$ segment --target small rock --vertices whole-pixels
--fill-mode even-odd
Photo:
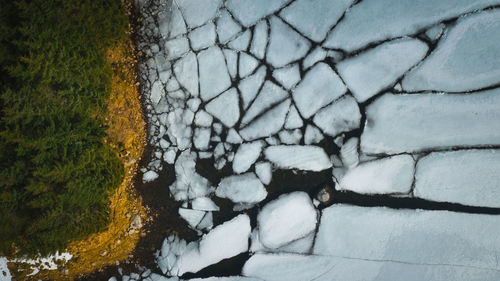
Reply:
[[[106,250],[102,250],[100,253],[101,256],[105,256],[107,253],[107,251]]]

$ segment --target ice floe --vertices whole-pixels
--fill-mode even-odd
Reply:
[[[276,146],[271,146],[265,149],[264,152],[266,158],[278,167],[284,169],[295,169],[313,171],[321,171],[330,168],[332,165],[327,154],[321,147],[310,145],[278,145]]]
[[[255,0],[251,1],[243,0],[226,0],[226,6],[237,19],[245,26],[250,26],[256,23],[260,19],[269,15],[273,13],[282,7],[286,4],[292,0],[275,0],[271,1],[265,0]]]
[[[445,152],[434,152],[420,159],[417,163],[414,196],[434,201],[458,203],[466,205],[500,208],[500,191],[498,187],[500,186],[500,150],[484,149],[486,150],[464,150]]]
[[[320,110],[313,118],[313,122],[326,134],[332,136],[336,136],[341,133],[350,131],[359,127],[361,119],[361,114],[358,105],[353,97],[349,95],[347,95]]]
[[[261,153],[264,143],[263,141],[253,141],[255,142],[245,143],[241,144],[236,152],[233,161],[233,171],[236,173],[242,173],[247,171],[255,162],[259,157]]]
[[[241,203],[250,204],[257,203],[265,199],[267,195],[267,191],[255,174],[250,172],[245,174],[239,175],[235,175],[228,177],[222,179],[218,186],[216,190],[216,196],[223,198],[227,198],[236,203]]]
[[[239,102],[239,96],[235,88],[231,88],[208,103],[205,107],[206,111],[221,121],[225,126],[230,127],[234,126],[239,119],[240,115]]]
[[[286,100],[282,102],[266,112],[261,116],[257,118],[250,124],[240,131],[240,134],[242,138],[248,141],[254,140],[259,138],[268,137],[278,132],[282,128],[285,121],[286,116],[290,106],[290,99],[286,99]]]
[[[200,76],[200,96],[205,101],[209,100],[216,96],[228,88],[231,84],[230,77],[229,77],[223,53],[218,47],[211,47],[202,51],[198,55],[199,70]]]

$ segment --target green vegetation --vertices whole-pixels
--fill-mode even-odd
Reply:
[[[123,167],[114,150],[104,143],[105,129],[103,120],[111,87],[111,66],[105,61],[104,51],[126,35],[128,22],[120,0],[0,0],[0,217],[0,254],[47,254],[63,248],[70,242],[79,239],[104,228],[109,220],[107,201],[111,193],[121,182],[123,175]]]

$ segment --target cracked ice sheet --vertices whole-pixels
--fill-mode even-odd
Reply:
[[[459,203],[467,205],[491,207],[500,208],[500,150],[494,150],[486,149],[484,150],[466,150],[446,152],[438,152],[432,153],[420,159],[417,164],[417,170],[414,194],[417,197],[434,201]]]
[[[254,0],[250,1],[246,0],[229,0],[226,2],[226,6],[229,10],[236,18],[240,22],[246,27],[250,26],[254,24],[260,19],[265,17],[273,13],[278,10],[286,4],[292,0],[275,0],[271,1],[267,0]]]
[[[500,83],[500,11],[496,9],[467,16],[458,20],[456,25],[449,30],[439,43],[436,49],[423,63],[406,75],[402,82],[403,90],[410,91],[433,90],[452,92],[466,91],[483,88]]]
[[[268,281],[327,281],[338,280],[361,281],[419,281],[423,280],[434,281],[452,280],[457,281],[482,280],[487,281],[499,280],[500,273],[494,270],[446,265],[434,265],[402,263],[387,261],[377,261],[325,256],[311,255],[256,253],[245,263],[242,274]]]
[[[370,43],[403,36],[413,34],[426,27],[429,27],[444,20],[453,18],[465,13],[484,8],[496,4],[500,4],[500,0],[485,0],[481,1],[459,0],[442,0],[438,1],[430,0],[417,0],[411,1],[389,0],[363,0],[351,8],[344,17],[328,36],[323,46],[329,48],[336,48],[345,50],[350,52],[362,48]]]
[[[379,193],[390,194],[396,193],[401,194],[409,193],[413,182],[414,174],[414,159],[409,155],[398,155],[389,157],[363,163],[358,166],[348,170],[340,182],[338,189],[343,190],[348,190],[365,194],[375,194]]]
[[[344,60],[337,64],[337,68],[339,73],[358,102],[364,102],[392,84],[409,69],[423,59],[429,47],[420,40],[412,39],[401,39],[387,42],[354,57]]]
[[[486,91],[468,94],[386,94],[377,99],[366,108],[366,125],[361,137],[361,151],[368,154],[395,154],[405,152],[413,152],[454,147],[463,147],[496,145],[500,144],[500,89]]]
[[[280,168],[285,169],[295,169],[313,171],[321,171],[330,168],[332,165],[325,151],[321,147],[310,145],[280,145],[278,146],[271,146],[265,149],[264,153],[266,158]]]
[[[320,225],[314,247],[313,254],[381,261],[390,261],[414,264],[443,265],[460,266],[493,270],[500,274],[500,265],[497,261],[500,250],[500,241],[497,236],[500,230],[500,216],[477,214],[458,213],[446,211],[436,211],[397,209],[397,210],[380,207],[362,207],[343,205],[334,205],[323,210]]]

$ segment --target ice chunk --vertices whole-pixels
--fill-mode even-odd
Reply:
[[[256,141],[249,143],[244,143],[240,145],[234,157],[233,162],[233,171],[236,173],[242,173],[248,170],[255,162],[259,157],[261,152],[264,145],[264,141]]]
[[[337,64],[337,68],[340,75],[358,102],[364,102],[384,89],[390,86],[409,69],[423,59],[429,47],[424,43],[416,39],[400,39],[385,43],[362,53],[357,56],[344,60]]]
[[[320,130],[316,127],[312,125],[307,125],[305,132],[304,138],[304,142],[306,145],[315,144],[321,142],[324,138],[324,137]]]
[[[442,35],[446,25],[441,23],[442,24],[437,24],[430,28],[425,32],[426,37],[432,41],[438,40],[441,35]]]
[[[248,53],[241,52],[239,58],[239,77],[242,78],[246,77],[250,74],[255,70],[259,63],[255,58],[250,55],[246,54]]]
[[[293,91],[292,93],[293,99],[299,111],[304,118],[308,118],[315,114],[318,110],[344,94],[347,90],[338,75],[325,63],[320,63],[308,71],[305,77]]]
[[[386,94],[377,99],[367,107],[366,114],[367,121],[361,139],[361,150],[367,154],[393,154],[405,152],[413,152],[457,146],[462,147],[494,145],[498,145],[500,138],[500,88],[466,95],[458,94],[420,94],[402,95]]]
[[[303,64],[303,68],[306,69],[307,69],[319,61],[321,61],[325,59],[327,55],[327,51],[318,46],[304,59]]]
[[[196,128],[194,131],[193,141],[194,145],[197,149],[203,150],[207,150],[209,145],[211,130],[210,128]]]
[[[367,162],[361,164],[354,168],[348,170],[340,182],[338,190],[348,190],[364,194],[406,194],[410,192],[413,181],[415,169],[415,162],[410,155],[404,154]]]
[[[496,238],[500,225],[500,216],[460,213],[456,212],[400,209],[397,210],[379,207],[361,207],[342,205],[334,205],[323,210],[321,221],[315,243],[313,253],[321,255],[330,255],[376,261],[390,261],[407,264],[444,265],[451,265],[457,268],[462,267],[492,269],[497,271],[500,267],[496,262],[495,257],[500,247],[500,240]]]
[[[159,28],[161,33],[165,39],[169,38],[173,38],[183,34],[187,32],[187,30],[185,22],[181,12],[176,4],[172,4],[172,12],[170,15],[166,12],[163,16],[159,16]]]
[[[226,138],[226,142],[229,143],[235,144],[242,143],[243,141],[241,137],[236,131],[236,130],[232,128],[230,129],[229,130]]]
[[[500,37],[500,10],[490,10],[460,18],[455,26],[450,29],[440,41],[434,52],[421,64],[407,75],[402,82],[403,89],[407,91],[433,90],[451,92],[458,92],[479,89],[498,84],[500,80],[500,45],[498,41]]]
[[[240,115],[239,106],[239,97],[237,92],[235,88],[231,88],[208,103],[205,108],[209,113],[220,120],[224,125],[228,127],[232,127],[239,119]]]
[[[321,171],[332,167],[328,156],[321,147],[309,145],[310,146],[292,145],[281,145],[277,146],[271,146],[265,149],[264,153],[266,158],[280,168],[285,169],[294,169],[314,171]]]
[[[154,171],[150,170],[143,174],[143,182],[149,182],[153,181],[159,177],[158,173],[157,173]]]
[[[223,11],[222,9],[220,16],[216,19],[218,37],[220,42],[222,43],[226,43],[238,33],[242,30],[241,26],[237,23],[234,20],[228,12],[224,9]]]
[[[285,129],[290,129],[301,128],[303,125],[303,121],[298,112],[295,106],[292,105],[286,119],[284,126]]]
[[[153,104],[158,104],[161,98],[165,96],[165,91],[163,85],[160,81],[155,81],[157,82],[154,82],[151,88],[151,94],[150,99]]]
[[[210,22],[206,24],[193,30],[189,33],[189,38],[191,42],[191,46],[193,50],[197,51],[198,50],[209,47],[215,44],[216,34],[215,25],[211,22]]]
[[[238,54],[237,53],[236,51],[228,49],[224,49],[223,51],[226,61],[228,71],[231,78],[235,78],[237,73]]]
[[[262,280],[254,278],[251,278],[239,276],[231,276],[227,277],[213,277],[203,278],[189,279],[189,281],[262,281]],[[172,281],[176,281],[178,280],[174,280]]]
[[[178,212],[181,217],[187,222],[191,228],[195,229],[196,227],[205,215],[205,211],[193,210],[194,209],[179,208]]]
[[[398,0],[370,0],[360,2],[351,8],[328,36],[323,46],[330,48],[342,49],[348,51],[353,51],[361,48],[373,42],[378,42],[386,39],[395,38],[417,33],[423,28],[428,27],[444,20],[453,18],[465,13],[470,12],[500,3],[498,0],[471,1],[467,0],[445,0],[437,2],[433,0],[417,0],[409,2],[402,2]]]
[[[196,229],[201,230],[209,230],[213,228],[213,217],[212,212],[207,212],[204,217],[197,226]]]
[[[178,58],[185,54],[185,53],[189,51],[189,44],[188,39],[184,36],[181,37],[173,39],[170,40],[165,43],[165,47],[167,55],[167,59],[171,60],[172,59]]]
[[[248,250],[248,241],[251,229],[250,224],[250,218],[246,215],[242,214],[212,229],[208,234],[204,235],[199,242],[191,242],[195,245],[188,245],[186,250],[180,257],[177,264],[178,271],[176,275],[180,276],[188,272],[197,272],[205,267],[223,260],[237,255]]]
[[[278,132],[283,126],[290,105],[290,101],[291,100],[287,99],[273,108],[268,111],[261,116],[257,118],[250,124],[240,131],[242,138],[248,141],[254,140],[259,138],[268,137]]]
[[[195,169],[196,161],[196,153],[186,150],[181,153],[175,164],[176,181],[169,187],[172,195],[178,201],[197,198],[198,197],[204,197],[213,191],[213,188],[208,180],[197,173]]]
[[[251,38],[252,35],[249,29],[247,29],[241,34],[233,40],[227,44],[227,46],[234,50],[239,51],[246,51],[248,48]]]
[[[275,249],[285,245],[295,240],[303,237],[315,230],[317,221],[317,213],[307,193],[303,192],[294,192],[280,196],[278,199],[272,201],[264,206],[257,217],[257,221],[259,232],[259,238],[261,243],[266,247],[271,249]]]
[[[255,24],[258,20],[267,16],[273,13],[282,7],[286,4],[292,0],[276,0],[272,1],[264,0],[255,0],[251,1],[243,0],[229,0],[226,2],[226,6],[237,19],[245,26],[250,26]]]
[[[191,98],[185,103],[192,112],[197,112],[201,103],[201,100],[198,98]]]
[[[205,111],[204,110],[199,110],[196,114],[195,116],[195,120],[194,121],[197,126],[205,127],[209,127],[211,126],[213,121],[213,117]]]
[[[272,167],[270,163],[268,162],[260,162],[255,165],[255,172],[258,177],[263,184],[267,185],[271,182],[272,176]]]
[[[253,55],[260,59],[264,59],[265,53],[268,37],[268,26],[265,20],[263,20],[261,21],[255,25],[254,30],[252,42],[251,46],[250,51]]]
[[[308,0],[296,0],[296,1],[281,11],[280,16],[303,34],[312,40],[318,42],[322,41],[326,36],[327,33],[341,17],[346,9],[353,3],[353,0],[342,0],[333,2],[329,0],[318,0],[314,1]]]
[[[341,147],[340,151],[340,155],[342,162],[343,166],[347,168],[352,168],[358,165],[359,161],[360,161],[359,156],[359,139],[355,137],[353,137],[346,141]]]
[[[254,74],[240,81],[238,87],[241,93],[243,104],[243,108],[246,109],[254,99],[258,92],[261,86],[264,81],[266,74],[266,66],[261,66]]]
[[[302,132],[300,129],[296,129],[294,130],[286,130],[280,131],[278,135],[281,142],[281,143],[286,144],[299,144],[302,138]]]
[[[221,4],[221,0],[176,0],[175,3],[177,3],[184,17],[185,21],[190,28],[198,27],[204,24],[211,19],[214,18]]]
[[[242,119],[242,125],[244,126],[246,125],[255,118],[271,107],[282,101],[288,97],[288,93],[278,86],[270,81],[266,81],[259,94],[250,107],[246,112]]]
[[[199,96],[198,79],[198,65],[195,53],[190,52],[189,54],[182,58],[177,61],[174,66],[174,72],[177,79],[180,84],[193,96]]]
[[[239,175],[235,175],[227,177],[222,179],[217,188],[215,194],[219,197],[223,198],[227,198],[236,203],[242,203],[251,204],[260,202],[266,198],[267,192],[265,188],[255,174],[250,172],[245,174]]]
[[[185,120],[186,115],[184,110],[179,108],[174,111],[169,112],[167,120],[168,122],[168,126],[167,133],[170,140],[174,145],[177,145],[180,150],[184,150],[191,147],[191,141],[192,131]]]
[[[275,79],[284,87],[288,89],[290,89],[297,84],[300,80],[301,79],[299,66],[298,63],[287,66],[282,68],[276,69],[275,69],[272,74]]]
[[[210,198],[206,197],[198,197],[200,198],[196,198],[191,202],[192,206],[192,209],[196,210],[209,211],[219,211],[219,208]]]
[[[200,77],[200,93],[202,100],[206,101],[211,99],[230,87],[231,81],[227,71],[226,65],[222,51],[218,47],[214,46],[202,51],[198,55]]]
[[[308,254],[312,251],[312,247],[314,242],[315,234],[314,230],[313,232],[304,237],[291,242],[288,244],[281,247],[276,250],[279,252],[296,253],[303,254]]]
[[[321,110],[314,116],[313,121],[325,134],[332,136],[336,136],[341,133],[350,131],[359,127],[361,116],[358,105],[353,97],[349,95],[347,95]]]
[[[288,64],[301,58],[306,55],[311,45],[311,43],[284,23],[278,17],[272,17],[270,20],[271,28],[269,45],[267,51],[267,55],[266,59],[268,63],[277,68]]]
[[[500,150],[494,150],[486,149],[484,150],[468,150],[444,152],[434,152],[420,159],[417,164],[416,171],[416,178],[414,194],[417,197],[435,201],[458,203],[468,205],[500,208],[500,191],[498,188],[500,185]]]

